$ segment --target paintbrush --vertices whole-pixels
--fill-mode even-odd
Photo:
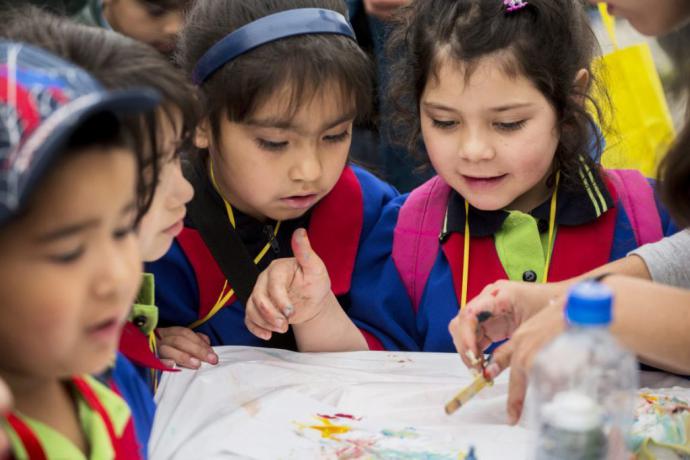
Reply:
[[[445,405],[445,410],[446,414],[451,415],[464,405],[480,391],[487,386],[493,385],[493,379],[487,378],[486,371],[486,366],[487,360],[483,358],[477,358],[472,351],[467,351],[466,355],[473,365],[481,364],[481,372],[478,372],[473,382],[462,390],[452,399]],[[480,312],[477,317],[480,324],[493,316],[490,312]]]
[[[446,414],[450,415],[466,404],[471,399],[484,388],[488,385],[489,386],[493,385],[493,381],[485,376],[485,369],[482,367],[482,372],[477,374],[473,382],[462,390],[452,399],[445,405],[445,410]]]

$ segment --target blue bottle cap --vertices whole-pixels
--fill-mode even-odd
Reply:
[[[566,310],[566,315],[569,322],[575,325],[600,325],[602,326],[610,324],[612,320],[612,305],[613,293],[608,287],[600,283],[588,281],[576,285],[569,292]]]

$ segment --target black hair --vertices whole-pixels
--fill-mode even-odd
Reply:
[[[47,50],[83,68],[109,89],[123,89],[135,87],[151,87],[160,93],[163,101],[160,109],[142,116],[128,117],[125,121],[136,142],[140,161],[141,179],[138,184],[139,212],[140,218],[147,211],[152,201],[158,179],[158,172],[164,160],[156,133],[164,115],[172,124],[177,110],[181,111],[183,122],[181,127],[183,146],[191,145],[191,134],[197,119],[197,102],[194,89],[181,72],[166,58],[147,45],[108,30],[80,25],[67,18],[55,16],[35,7],[25,7],[0,12],[0,36],[7,39],[29,43]]]
[[[227,63],[199,86],[203,117],[208,117],[214,138],[217,138],[222,117],[238,123],[248,119],[260,105],[286,86],[292,90],[288,113],[293,114],[304,100],[321,89],[327,83],[336,82],[345,103],[353,99],[359,122],[368,117],[371,109],[373,94],[373,69],[367,56],[352,39],[339,35],[318,34],[290,37],[263,45]],[[186,19],[186,24],[179,38],[177,60],[190,77],[199,59],[216,43],[233,31],[264,16],[286,10],[300,8],[325,8],[347,15],[345,4],[339,0],[243,0],[223,1],[210,0],[195,2]]]
[[[583,4],[578,0],[532,0],[522,9],[509,13],[501,0],[427,0],[414,2],[401,9],[395,20],[388,51],[394,61],[391,76],[390,95],[394,109],[393,131],[400,134],[410,151],[419,153],[421,132],[419,109],[419,101],[429,79],[436,78],[440,61],[447,56],[462,63],[466,78],[470,77],[478,62],[487,56],[498,56],[508,76],[525,76],[545,96],[556,112],[560,138],[555,157],[555,170],[560,170],[563,185],[572,186],[579,181],[578,172],[583,160],[593,167],[595,162],[590,158],[594,136],[597,158],[601,153],[603,143],[597,121],[604,122],[600,104],[608,104],[608,95],[591,71],[592,60],[599,50]],[[584,91],[575,84],[580,69],[589,70],[590,80]],[[594,89],[601,96],[597,102],[590,96]],[[590,102],[595,114],[589,113],[585,100]],[[549,183],[553,183],[554,176],[550,176]]]

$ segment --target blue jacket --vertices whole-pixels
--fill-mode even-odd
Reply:
[[[335,189],[312,210],[306,223],[312,246],[324,260],[331,276],[334,291],[346,309],[349,304],[350,279],[361,242],[365,240],[379,218],[383,206],[398,194],[395,189],[359,167],[347,167]],[[225,278],[207,247],[189,221],[184,231],[176,240],[167,254],[160,260],[147,265],[146,270],[154,274],[156,281],[156,298],[159,309],[159,326],[189,326],[207,315],[218,299],[225,283]],[[248,332],[244,322],[244,305],[233,295],[217,313],[194,329],[209,336],[212,345],[272,346]],[[284,231],[281,257],[290,256],[289,231]],[[290,228],[288,221],[282,228]],[[229,279],[228,288],[233,283]]]

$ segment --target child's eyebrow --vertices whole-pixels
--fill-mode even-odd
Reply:
[[[89,219],[59,228],[40,235],[36,239],[36,243],[43,244],[54,242],[61,239],[68,238],[98,226],[102,219]],[[120,213],[123,217],[131,213],[137,209],[135,202],[131,202],[122,209]]]
[[[244,123],[257,127],[272,128],[277,129],[290,130],[300,132],[300,128],[294,124],[293,119],[278,118],[268,117],[270,118],[258,119],[249,119]],[[325,131],[346,122],[354,119],[356,115],[354,110],[340,116],[336,119],[332,121],[324,122],[319,130]]]
[[[503,112],[515,109],[517,109],[531,106],[532,104],[528,102],[523,102],[525,103],[520,103],[508,104],[501,106],[495,107],[490,109],[490,111],[495,112]]]
[[[100,220],[98,219],[91,219],[56,229],[38,236],[35,242],[42,244],[50,243],[55,241],[73,236],[95,227],[99,224]]]

